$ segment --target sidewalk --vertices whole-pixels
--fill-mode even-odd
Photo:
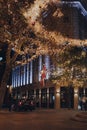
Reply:
[[[67,130],[65,129],[70,130],[87,130],[87,123],[80,120],[78,120],[80,121],[73,119],[77,117],[75,116],[83,113],[80,111],[78,111],[70,109],[71,110],[67,109],[61,109],[57,110],[53,109],[43,109],[39,108],[41,109],[37,109],[31,112],[32,111],[26,112],[13,112],[15,111],[9,112],[9,110],[8,109],[4,109],[0,110],[0,130],[25,130],[23,129],[28,130],[50,130],[48,129],[53,130]],[[81,115],[80,117],[82,116],[83,120],[85,118]],[[86,117],[85,114],[84,116]]]
[[[70,118],[74,121],[83,122],[87,123],[87,111],[82,111],[70,109],[57,109],[59,110],[53,109],[49,109],[38,108],[32,112],[42,113],[46,113],[44,112],[51,113],[62,113],[60,112],[65,113],[66,112],[68,114],[67,112],[70,112],[68,113],[72,112],[72,117]],[[0,114],[20,114],[24,113],[22,114],[26,113],[30,113],[30,111],[26,111],[25,113],[25,111],[17,112],[13,111],[9,111],[9,109],[1,109],[0,112]]]

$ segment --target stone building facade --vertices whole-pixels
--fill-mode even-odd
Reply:
[[[67,83],[65,84],[59,85],[59,86],[54,84],[49,80],[50,78],[50,71],[52,67],[54,67],[52,62],[49,56],[46,55],[42,56],[41,56],[34,60],[29,63],[25,64],[26,65],[16,66],[12,71],[12,86],[13,90],[12,93],[13,97],[20,98],[27,98],[34,97],[37,103],[37,107],[49,108],[53,108],[57,109],[62,108],[66,108],[81,109],[80,100],[81,97],[85,95],[87,98],[87,88],[82,88],[78,87],[78,88],[70,86],[69,87]],[[62,10],[64,14],[64,17],[54,26],[56,27],[60,26],[60,28],[59,30],[61,34],[65,36],[65,34],[68,38],[77,39],[86,39],[87,37],[87,31],[86,27],[87,17],[86,15],[87,11],[82,8],[82,6],[77,3],[69,3],[68,1],[65,3],[63,3],[62,8],[63,6]],[[41,74],[44,68],[43,67],[43,63],[45,66],[46,71],[44,83],[43,85],[43,81],[41,81]],[[79,9],[78,7],[79,5]]]

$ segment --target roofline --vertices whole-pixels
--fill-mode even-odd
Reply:
[[[70,1],[72,2],[66,1],[60,1],[62,2],[58,2],[58,5],[56,2],[56,6],[60,7],[66,5],[68,5],[68,7],[74,7],[78,9],[79,11],[80,9],[81,14],[87,18],[87,11],[81,3],[82,2],[76,1]]]

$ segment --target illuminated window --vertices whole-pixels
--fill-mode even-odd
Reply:
[[[38,67],[39,73],[38,77],[39,75],[38,79],[39,77],[39,81],[41,81],[41,76],[40,72],[41,74],[42,64],[42,56],[39,56],[39,66]]]
[[[17,77],[18,82],[18,86],[20,86],[20,66],[18,66],[18,71],[17,69],[18,75],[18,79]]]
[[[26,78],[25,80],[26,76],[26,65],[24,65],[24,71],[23,78],[24,76],[23,81],[23,85],[25,85]]]
[[[12,69],[12,86],[15,87],[15,71],[16,70]]]
[[[33,62],[31,60],[30,65],[30,85],[32,83],[32,79],[33,73],[32,66]]]
[[[29,84],[29,63],[27,63],[26,76],[27,74],[27,80],[26,84]]]
[[[49,56],[45,56],[45,64],[47,71],[46,75],[46,79],[49,79],[49,75],[50,65],[50,57]]]

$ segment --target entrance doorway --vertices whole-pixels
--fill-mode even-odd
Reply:
[[[41,107],[46,108],[47,108],[47,89],[45,88],[41,90]]]
[[[49,108],[54,108],[54,104],[55,100],[54,91],[55,90],[54,87],[50,87],[52,88],[49,88]]]
[[[63,108],[73,108],[74,106],[74,91],[73,87],[69,86],[70,87],[61,87],[60,90],[60,107]]]
[[[79,88],[79,98],[78,109],[80,110],[84,110],[82,111],[87,110],[87,88]]]

